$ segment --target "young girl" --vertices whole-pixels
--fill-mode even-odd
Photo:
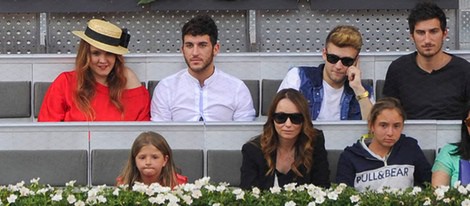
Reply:
[[[187,183],[187,177],[177,174],[175,165],[174,164],[171,149],[162,135],[149,131],[140,134],[136,139],[133,144],[127,164],[117,179],[117,185],[128,184],[131,189],[135,182],[141,182],[147,185],[154,183],[158,183],[163,186],[167,186],[172,188],[177,185]]]
[[[338,183],[344,183],[360,191],[371,190],[380,190],[385,187],[397,189],[403,189],[414,186],[423,186],[425,182],[430,182],[431,178],[431,166],[426,159],[416,139],[402,134],[406,117],[403,109],[398,99],[390,97],[386,97],[377,101],[371,110],[368,121],[369,135],[361,138],[354,144],[346,148],[341,155],[338,162],[336,179]]]

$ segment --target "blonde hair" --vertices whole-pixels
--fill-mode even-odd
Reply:
[[[158,180],[158,183],[163,186],[167,186],[172,188],[177,185],[176,168],[174,164],[173,158],[172,151],[170,147],[163,136],[154,132],[148,131],[140,134],[135,140],[132,146],[128,160],[126,165],[120,175],[122,185],[123,184],[128,184],[130,189],[136,181],[142,181],[140,174],[135,161],[137,155],[144,146],[151,145],[155,146],[163,155],[168,157],[167,164],[163,167]]]
[[[302,128],[298,138],[297,139],[295,145],[295,159],[291,167],[292,171],[298,176],[303,177],[303,176],[298,169],[301,164],[307,169],[307,173],[310,172],[310,169],[313,164],[313,157],[314,145],[317,133],[313,126],[310,116],[307,102],[303,95],[298,91],[294,89],[283,89],[277,93],[272,102],[268,112],[268,118],[263,127],[263,132],[260,139],[261,149],[266,160],[269,168],[265,175],[272,175],[275,169],[274,155],[279,144],[279,137],[275,129],[273,116],[279,102],[283,99],[288,99],[293,102],[299,111],[303,116]]]
[[[346,47],[352,47],[358,51],[359,53],[360,51],[363,43],[362,42],[362,37],[358,29],[358,28],[352,26],[344,25],[340,25],[333,28],[333,29],[328,35],[326,39],[326,42],[325,47],[327,47],[329,43],[331,43],[341,48]]]
[[[95,120],[95,112],[91,105],[91,100],[94,96],[96,92],[96,82],[89,65],[90,59],[90,44],[81,39],[75,62],[77,78],[77,86],[74,92],[74,102],[79,110],[86,116],[87,120]],[[123,119],[124,111],[124,107],[121,101],[122,94],[125,89],[127,82],[124,72],[125,72],[125,64],[123,56],[115,54],[116,58],[116,61],[114,66],[107,78],[107,85],[109,89],[109,96],[110,100],[117,108],[121,113]]]

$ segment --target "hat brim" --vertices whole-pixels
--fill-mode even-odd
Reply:
[[[116,54],[121,55],[128,53],[129,53],[129,50],[127,48],[120,46],[112,46],[95,40],[86,36],[84,32],[82,31],[72,31],[73,34],[79,37],[91,45],[99,49],[112,53]]]

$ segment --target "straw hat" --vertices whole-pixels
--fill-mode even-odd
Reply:
[[[88,22],[88,25],[85,31],[72,31],[72,33],[79,37],[93,46],[102,50],[112,53],[120,55],[125,54],[129,52],[127,48],[130,39],[130,35],[127,33],[127,29],[122,29],[111,23],[103,20],[93,19]]]

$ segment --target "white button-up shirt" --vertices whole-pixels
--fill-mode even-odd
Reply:
[[[204,81],[204,85],[201,87],[198,80],[189,74],[188,70],[186,69],[165,78],[159,82],[154,91],[151,104],[151,120],[154,121],[253,121],[255,117],[255,110],[253,106],[253,102],[248,88],[242,81],[230,75],[216,69],[210,77]]]

